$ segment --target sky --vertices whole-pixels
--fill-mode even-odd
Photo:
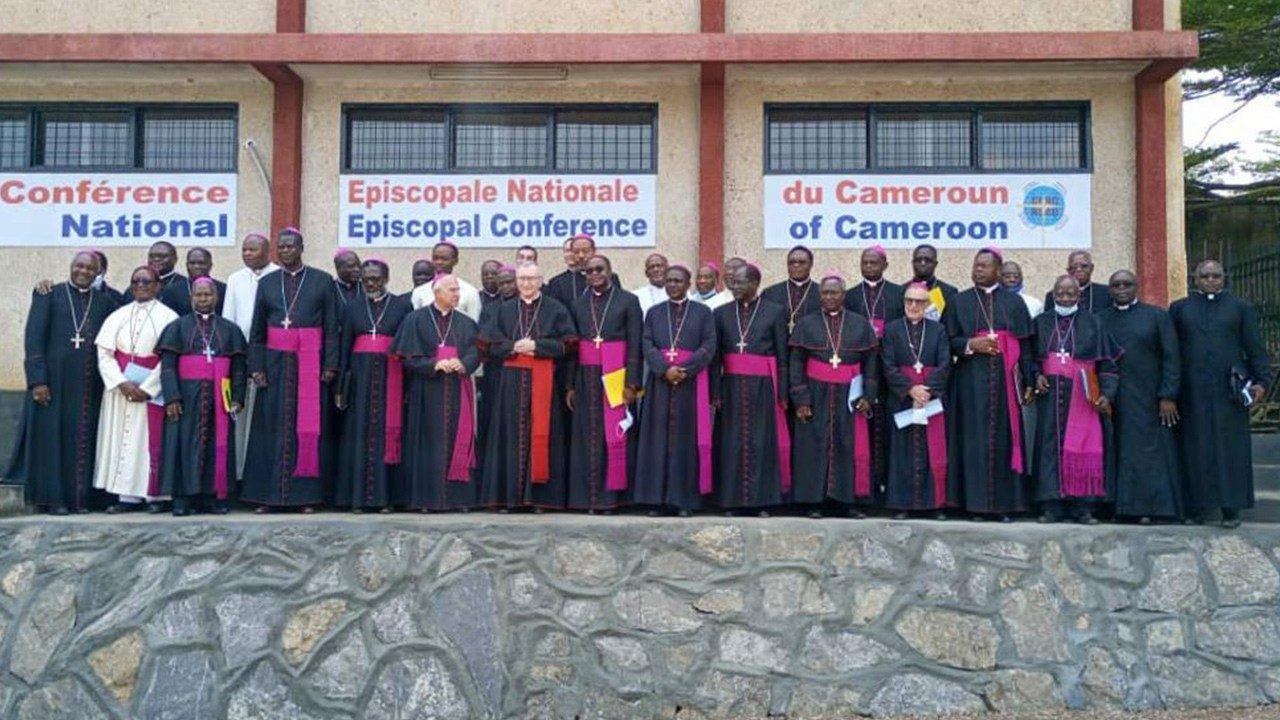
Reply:
[[[1265,129],[1280,130],[1280,96],[1259,97],[1209,131],[1210,126],[1217,120],[1228,114],[1238,103],[1232,99],[1218,94],[1183,103],[1183,143],[1185,147],[1222,144],[1236,142],[1240,144],[1240,150],[1234,156],[1260,160],[1264,157],[1257,139],[1258,134]],[[1224,178],[1230,181],[1246,181],[1251,178],[1245,172]]]

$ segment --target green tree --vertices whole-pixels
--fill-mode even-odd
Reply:
[[[1245,102],[1261,96],[1280,92],[1280,0],[1184,0],[1182,7],[1183,25],[1199,32],[1200,56],[1193,68],[1204,72],[1183,83],[1184,96],[1189,99],[1220,93]]]

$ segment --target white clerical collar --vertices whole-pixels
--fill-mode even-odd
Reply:
[[[77,286],[72,283],[72,287],[76,289],[80,293],[85,293],[90,292],[93,288],[91,284],[89,287],[81,288]]]
[[[306,265],[301,265],[295,270],[290,270],[282,266],[281,269],[282,271],[291,276],[296,276],[303,272],[306,268]]]
[[[255,277],[259,277],[263,274],[269,271],[270,265],[268,264],[256,269],[250,267],[251,274]]]
[[[791,283],[797,287],[801,287],[808,284],[811,280],[807,278],[798,281],[793,279],[788,278]]]
[[[924,317],[919,318],[921,319],[913,320],[909,318],[906,318],[908,322],[912,325],[919,325],[923,323],[925,319]]]
[[[833,311],[828,311],[826,314],[830,317],[835,317],[839,315],[842,311],[840,310],[837,310]]]
[[[597,297],[602,297],[613,289],[611,285],[602,290],[591,289],[592,294]]]
[[[481,289],[481,291],[484,296],[492,299],[500,297],[498,292],[489,293],[489,291]]]
[[[681,305],[685,303],[688,299],[687,293],[686,296],[679,299],[668,299],[669,302],[676,305]]]
[[[195,314],[202,320],[208,320],[212,318],[212,313],[204,313],[196,312]]]
[[[445,316],[452,312],[453,308],[443,308],[437,303],[432,303],[432,307],[439,313],[443,316]]]
[[[171,278],[176,274],[176,270],[172,270],[167,273],[159,275],[159,280],[162,282],[168,282],[170,278]]]
[[[384,290],[382,293],[376,296],[372,296],[366,295],[372,302],[377,303],[382,302],[389,294]]]
[[[1117,310],[1124,311],[1128,311],[1137,303],[1134,301],[1123,305],[1119,304],[1114,304],[1114,306]]]
[[[756,301],[757,297],[753,297],[745,301],[737,301],[737,304],[745,308],[749,306]]]
[[[531,298],[526,299],[521,296],[520,301],[527,305],[530,305],[539,300],[542,294],[540,291],[538,294]]]
[[[1215,301],[1220,293],[1209,293],[1201,292],[1200,294],[1204,296],[1207,300],[1211,301]]]
[[[700,291],[694,290],[693,293],[698,297],[704,300],[709,299],[716,296],[719,293],[714,289],[705,293]]]
[[[873,288],[876,287],[883,282],[883,278],[874,281],[864,278],[863,283],[868,286]]]
[[[992,294],[996,289],[1000,287],[1000,285],[998,282],[988,287],[976,286],[986,294]]]

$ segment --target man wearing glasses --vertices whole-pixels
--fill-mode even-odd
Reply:
[[[1107,286],[1091,282],[1091,278],[1094,267],[1091,255],[1088,251],[1078,250],[1073,252],[1068,256],[1067,274],[1075,279],[1081,290],[1079,305],[1081,311],[1092,313],[1100,311],[1110,305],[1111,300]],[[1042,308],[1051,309],[1054,303],[1053,299],[1054,293],[1051,289],[1045,296]]]

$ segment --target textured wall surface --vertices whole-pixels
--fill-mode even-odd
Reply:
[[[0,523],[0,716],[25,720],[109,718],[754,717],[784,713],[793,718],[956,711],[1252,705],[1280,700],[1280,530],[1252,526],[1234,534],[1208,528],[1093,528],[839,521],[605,518],[470,515],[420,519],[234,518],[214,523],[138,519],[7,520]]]

